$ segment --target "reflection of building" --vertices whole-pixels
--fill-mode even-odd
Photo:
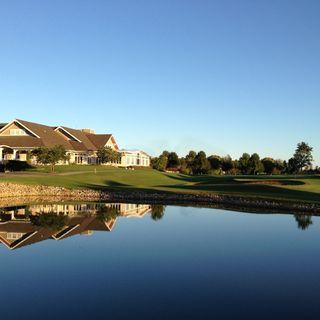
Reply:
[[[98,204],[92,203],[90,204],[62,204],[40,205],[34,205],[26,207],[0,209],[1,216],[0,219],[0,242],[10,249],[15,249],[49,239],[60,240],[76,235],[90,235],[95,231],[111,231],[113,228],[118,217],[141,217],[150,211],[150,205],[122,204]],[[59,216],[66,217],[66,224],[58,230],[51,229],[47,227],[36,225],[31,222],[32,217],[47,213],[54,213]],[[99,212],[105,208],[113,208],[117,210],[117,217],[103,218],[99,217]]]

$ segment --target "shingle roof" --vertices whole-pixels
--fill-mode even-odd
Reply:
[[[93,143],[97,149],[104,147],[111,137],[113,135],[109,134],[94,134],[86,133],[87,138],[91,141],[92,145]]]
[[[42,140],[38,138],[29,136],[0,136],[0,145],[3,146],[8,146],[13,148],[17,147],[32,148],[36,148],[40,147],[45,146]]]
[[[61,127],[70,133],[74,136],[79,140],[81,141],[84,146],[87,150],[94,150],[98,149],[96,147],[87,136],[83,131],[70,128],[65,127]]]
[[[20,123],[39,136],[42,141],[43,146],[50,147],[54,146],[55,145],[60,145],[64,146],[67,150],[71,150],[73,148],[72,147],[68,140],[67,140],[60,135],[56,132],[54,130],[52,127],[36,123],[34,123],[18,119],[17,119]]]
[[[0,136],[0,146],[18,147],[25,148],[37,148],[42,146],[47,147],[51,147],[55,145],[60,145],[64,146],[66,150],[85,151],[95,151],[106,144],[112,135],[110,134],[100,134],[98,135],[86,133],[81,130],[74,129],[66,127],[53,127],[18,119],[17,118],[18,123],[27,128],[33,136]],[[79,141],[69,140],[64,137],[63,133],[59,132],[58,128],[62,128]]]

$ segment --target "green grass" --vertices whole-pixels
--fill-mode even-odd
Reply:
[[[320,203],[320,176],[218,176],[188,176],[180,174],[164,173],[149,169],[141,169],[133,171],[117,168],[112,168],[104,166],[81,166],[73,165],[71,166],[57,166],[54,174],[48,173],[48,168],[37,168],[21,173],[0,174],[0,181],[12,182],[26,184],[39,185],[61,186],[69,188],[86,188],[108,190],[121,190],[125,191],[138,189],[146,191],[158,191],[186,193],[211,193],[237,195],[249,197],[312,202]]]

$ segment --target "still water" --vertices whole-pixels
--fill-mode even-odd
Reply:
[[[172,206],[123,204],[50,204],[0,208],[0,262],[1,308],[0,319],[149,319],[240,319],[320,319],[320,221],[318,217],[309,217],[286,214],[260,214],[236,212],[217,209]]]

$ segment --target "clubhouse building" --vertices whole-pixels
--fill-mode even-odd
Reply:
[[[119,161],[109,164],[121,167],[127,167],[142,166],[146,167],[150,166],[150,156],[142,151],[138,151],[120,150],[112,134],[97,134],[91,129],[74,129],[62,126],[56,126],[54,127],[16,119],[8,123],[0,124],[0,162],[7,160],[16,160],[25,161],[29,160],[32,164],[36,164],[36,159],[30,155],[32,150],[42,147],[52,147],[56,145],[62,145],[66,150],[70,159],[61,164],[98,164],[97,151],[102,148],[108,147],[120,153],[121,156]]]

